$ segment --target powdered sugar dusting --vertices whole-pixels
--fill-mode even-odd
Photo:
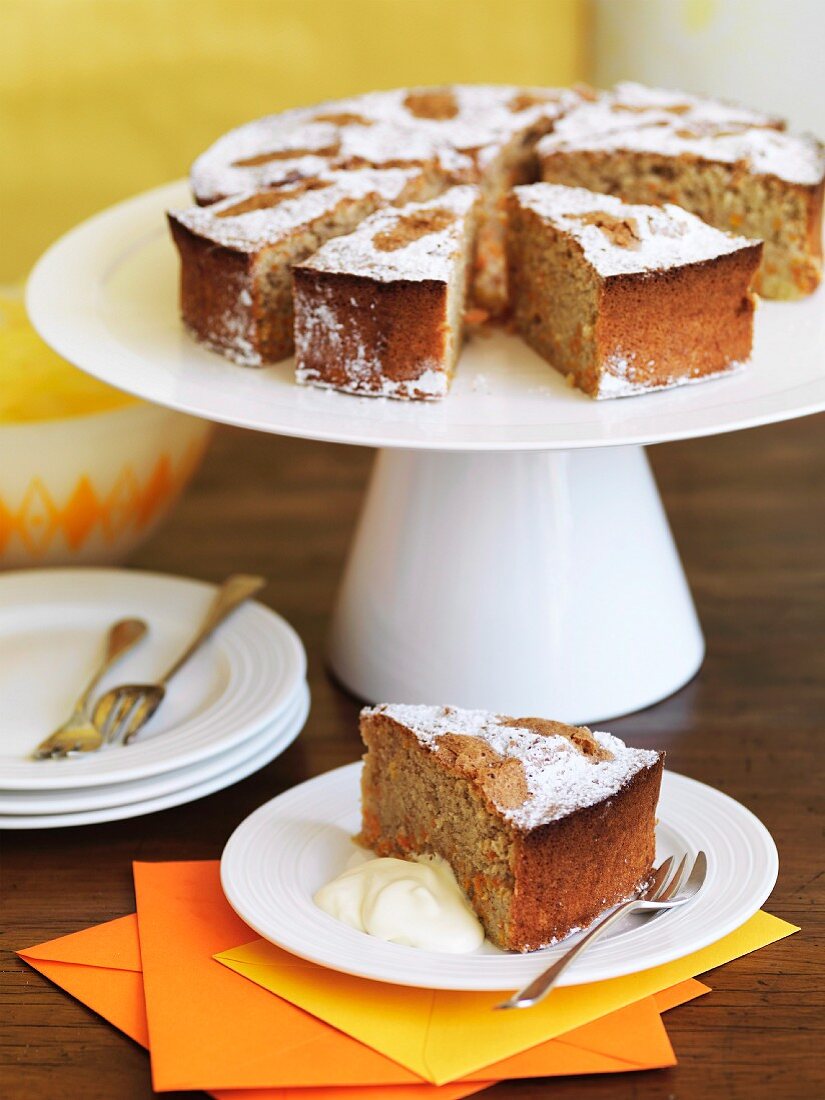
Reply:
[[[596,760],[583,754],[566,737],[542,735],[528,728],[502,724],[513,720],[484,711],[435,706],[386,704],[366,709],[364,713],[385,715],[408,728],[422,744],[433,749],[444,734],[460,734],[480,739],[502,757],[518,759],[523,766],[530,798],[516,808],[497,807],[504,818],[520,829],[530,830],[612,797],[637,773],[654,765],[660,756],[656,751],[629,748],[619,739],[606,732],[592,732],[599,745],[613,753],[611,760]]]
[[[192,232],[224,247],[251,253],[276,243],[295,230],[329,214],[342,204],[375,195],[387,202],[397,199],[420,172],[418,168],[360,169],[344,172],[327,172],[320,180],[329,186],[304,191],[275,205],[224,216],[226,212],[254,198],[254,193],[237,194],[223,201],[206,207],[197,206],[171,213],[172,217]]]
[[[693,120],[637,117],[634,125],[624,124],[615,115],[591,117],[583,110],[580,114],[570,116],[557,130],[540,141],[537,148],[540,157],[568,151],[619,152],[646,153],[671,157],[688,156],[706,161],[740,165],[754,174],[774,176],[784,181],[808,186],[817,185],[825,175],[825,147],[811,135],[797,135],[767,127],[744,126],[725,121],[716,122],[700,116]],[[605,117],[614,120],[612,125],[605,125]]]
[[[781,119],[736,104],[691,95],[680,91],[649,87],[635,82],[620,82],[610,91],[599,94],[593,101],[585,101],[572,107],[554,126],[553,134],[557,143],[561,138],[573,141],[642,125],[663,124],[699,125],[717,128],[728,127],[783,128]],[[555,146],[553,141],[547,143],[547,148]]]
[[[449,378],[446,371],[436,366],[427,368],[412,380],[395,380],[379,374],[374,370],[368,375],[369,386],[357,378],[368,366],[365,359],[361,362],[348,360],[347,371],[352,380],[333,384],[323,378],[317,371],[304,367],[296,367],[295,378],[299,384],[310,385],[330,391],[334,390],[366,398],[393,398],[404,399],[412,397],[423,400],[438,400],[447,394]]]
[[[458,186],[429,202],[408,204],[401,208],[379,211],[365,220],[351,233],[328,241],[311,257],[299,266],[313,270],[336,273],[356,273],[361,276],[384,282],[400,279],[415,281],[430,280],[449,281],[457,254],[463,251],[466,228],[464,220],[476,204],[479,190],[472,186]],[[455,214],[456,219],[440,231],[427,233],[392,251],[384,251],[376,247],[374,240],[378,235],[394,231],[402,219],[414,215],[442,209]]]
[[[395,163],[400,159],[437,162],[447,171],[466,179],[473,172],[475,158],[501,146],[516,134],[537,125],[545,131],[562,111],[580,101],[573,90],[546,88],[529,89],[504,85],[456,85],[441,90],[454,98],[456,113],[449,118],[429,118],[414,114],[406,105],[409,89],[383,91],[289,111],[255,120],[224,135],[196,160],[191,171],[192,188],[201,203],[307,176],[360,160],[376,166]],[[249,166],[237,163],[276,152],[278,158]]]
[[[515,188],[514,192],[521,206],[531,210],[574,238],[581,246],[587,259],[603,277],[660,270],[711,259],[751,246],[754,242],[742,237],[736,237],[714,228],[681,208],[670,204],[658,207],[625,203],[613,196],[547,183],[539,183]],[[637,240],[631,248],[612,243],[611,237],[596,225],[583,222],[581,217],[599,210],[617,219],[632,219]]]
[[[423,360],[416,378],[395,379],[385,376],[380,352],[373,344],[369,347],[359,334],[358,315],[332,291],[319,288],[309,307],[299,295],[296,302],[295,349],[296,368],[295,377],[298,383],[362,396],[435,400],[444,396],[448,390],[449,377],[444,365],[434,360]],[[319,370],[307,365],[309,353],[319,338],[337,361],[346,362],[346,378],[332,383]]]
[[[643,380],[636,370],[634,353],[626,353],[617,349],[605,361],[603,370],[599,377],[596,399],[609,399],[640,395],[656,390],[673,388],[718,379],[740,372],[747,366],[746,362],[732,360],[719,371],[693,376],[673,376],[662,382],[657,382],[655,386]]]

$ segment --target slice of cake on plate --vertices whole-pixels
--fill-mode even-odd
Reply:
[[[429,168],[416,168],[333,172],[238,196],[207,206],[197,206],[169,213],[169,224],[181,259],[180,297],[183,322],[191,334],[204,344],[243,365],[256,366],[277,361],[291,355],[293,345],[292,264],[308,256],[331,237],[348,232],[380,206],[430,197],[443,187],[443,177]]]
[[[310,258],[294,267],[296,379],[301,382],[356,394],[432,400],[446,394],[461,345],[462,319],[471,265],[478,196],[475,186],[459,186],[428,202],[380,211],[366,220],[351,234],[331,240]]]
[[[448,707],[383,705],[361,711],[361,734],[367,748],[362,779],[362,842],[382,856],[406,857],[430,853],[447,860],[483,924],[488,938],[503,949],[526,951],[549,945],[589,924],[605,910],[638,892],[649,879],[655,855],[654,827],[664,754],[631,748],[609,734],[538,718],[515,718]]]
[[[542,180],[617,195],[629,202],[675,203],[716,227],[764,241],[764,256],[755,287],[764,297],[785,299],[802,297],[814,291],[822,278],[822,212],[825,189],[825,148],[813,137],[783,132],[778,121],[767,119],[760,126],[747,122],[747,116],[710,110],[710,101],[701,101],[681,118],[670,113],[617,111],[617,103],[612,104],[613,129],[596,108],[575,110],[553,134],[543,137],[538,146]]]
[[[733,371],[745,363],[751,352],[754,299],[749,286],[761,259],[761,242],[730,236],[675,206],[630,205],[610,195],[542,183],[516,188],[510,195],[508,245],[514,322],[521,335],[536,351],[584,392],[595,398],[619,397],[699,381]]]

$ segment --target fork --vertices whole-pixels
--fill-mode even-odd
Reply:
[[[84,753],[97,750],[102,744],[101,735],[92,722],[89,715],[89,705],[94,691],[105,672],[146,634],[148,628],[146,623],[139,619],[123,619],[113,624],[107,635],[105,655],[100,665],[75,704],[69,719],[40,744],[32,754],[32,759],[63,759],[71,753]]]
[[[495,1006],[496,1009],[509,1009],[530,1007],[541,1001],[555,985],[559,977],[582,951],[614,924],[632,912],[654,913],[681,906],[691,900],[703,885],[707,872],[707,860],[704,851],[699,851],[687,880],[683,885],[684,871],[687,859],[686,853],[682,858],[675,872],[670,876],[673,857],[669,857],[657,868],[650,886],[642,895],[621,904],[598,923],[577,943],[558,960],[529,984],[506,1001]]]
[[[229,577],[219,588],[195,637],[178,659],[156,683],[126,684],[108,690],[95,703],[92,713],[92,720],[105,744],[122,739],[123,744],[129,744],[157,710],[165,696],[167,683],[194,654],[212,633],[238,606],[263,588],[267,582],[262,577],[237,574]]]

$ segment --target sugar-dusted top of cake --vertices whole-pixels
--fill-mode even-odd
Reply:
[[[351,233],[329,240],[300,267],[316,271],[357,275],[384,282],[402,279],[409,281],[433,280],[447,282],[453,273],[455,256],[464,249],[467,216],[473,209],[478,199],[478,189],[468,184],[450,189],[434,200],[379,211],[366,219]]]
[[[420,173],[419,168],[361,169],[349,171],[330,171],[325,174],[267,190],[239,194],[209,206],[196,206],[170,213],[173,218],[191,231],[221,246],[247,252],[254,252],[267,245],[275,244],[297,229],[331,213],[342,203],[376,195],[388,202],[394,202]]]
[[[660,207],[626,203],[614,196],[547,183],[538,183],[515,188],[514,193],[519,205],[531,210],[557,228],[569,234],[581,247],[586,258],[601,276],[605,277],[661,270],[712,259],[754,245],[754,241],[730,235],[711,226],[679,207],[669,204]]]
[[[555,124],[553,132],[555,138],[572,140],[653,123],[665,123],[702,124],[706,126],[742,128],[749,127],[783,129],[785,124],[781,119],[734,103],[692,95],[681,91],[649,87],[635,82],[621,82],[607,92],[597,93],[575,105]]]
[[[438,88],[400,89],[378,92],[289,111],[254,120],[222,136],[194,162],[191,172],[192,187],[201,202],[291,179],[315,175],[327,168],[364,165],[378,166],[437,160],[445,170],[460,174],[472,171],[474,160],[486,147],[506,141],[510,136],[546,119],[550,122],[580,99],[576,92],[566,89],[517,87],[505,85],[457,85]]]
[[[523,799],[515,806],[509,797],[496,805],[503,817],[519,829],[530,830],[595,804],[614,795],[637,773],[654,765],[660,757],[655,751],[630,748],[610,734],[541,719],[516,719],[479,710],[466,710],[450,707],[385,704],[367,709],[365,713],[387,716],[409,729],[423,745],[437,753],[441,740],[455,746],[455,735],[480,743],[505,761],[519,761],[523,771]]]
[[[748,171],[758,175],[771,175],[788,182],[809,186],[818,184],[825,175],[825,147],[811,135],[791,133],[765,125],[757,126],[742,124],[735,120],[717,119],[700,115],[695,117],[650,119],[640,115],[636,125],[606,126],[583,110],[573,114],[551,134],[541,139],[537,148],[540,157],[570,151],[646,153],[672,157],[682,156],[706,161],[740,165]]]

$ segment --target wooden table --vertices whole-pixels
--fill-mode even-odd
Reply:
[[[782,868],[769,910],[803,927],[801,933],[709,974],[713,994],[666,1014],[667,1026],[680,1062],[676,1069],[628,1075],[503,1084],[483,1095],[498,1098],[569,1097],[709,1098],[790,1100],[825,1095],[822,974],[815,971],[816,949],[824,928],[821,815],[825,665],[824,416],[788,424],[650,449],[650,453],[706,632],[709,653],[698,677],[671,699],[609,725],[631,743],[666,748],[669,767],[723,789],[757,813],[777,840]],[[203,801],[144,818],[72,830],[5,834],[2,858],[2,927],[5,932],[4,1005],[0,1019],[0,1094],[5,1100],[69,1098],[131,1100],[152,1095],[146,1054],[16,959],[11,951],[133,911],[130,861],[217,858],[230,831],[259,804],[297,782],[358,757],[357,704],[326,678],[323,643],[330,607],[371,459],[370,452],[221,429],[194,485],[168,524],[136,558],[133,565],[217,581],[234,569],[268,574],[268,600],[295,625],[307,645],[314,706],[304,733],[283,756],[246,781]]]

